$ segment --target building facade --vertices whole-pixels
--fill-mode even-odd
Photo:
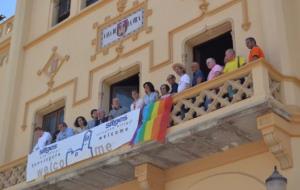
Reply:
[[[300,38],[299,8],[300,4],[297,0],[100,0],[18,0],[15,16],[0,25],[0,161],[0,189],[97,189],[124,190],[128,189],[183,190],[208,189],[265,189],[264,180],[272,173],[274,165],[278,166],[282,174],[288,178],[288,190],[295,190],[299,187],[300,167],[300,101],[296,99],[300,94],[300,54],[298,53]],[[151,142],[133,147],[126,145],[112,152],[87,160],[50,174],[31,182],[25,182],[26,156],[30,153],[35,142],[34,128],[41,126],[54,134],[58,122],[64,121],[72,127],[76,117],[80,115],[90,119],[90,109],[100,107],[109,112],[112,97],[118,96],[125,107],[130,105],[130,91],[137,88],[143,96],[143,83],[150,80],[157,88],[166,81],[168,74],[175,74],[171,67],[175,63],[183,63],[190,74],[190,64],[197,60],[207,76],[206,58],[215,57],[219,64],[223,64],[224,50],[232,47],[238,55],[247,57],[249,51],[245,44],[245,38],[253,36],[265,53],[266,57],[250,63],[234,72],[222,75],[214,80],[204,83],[173,96],[172,126],[168,130],[165,144]],[[226,91],[229,84],[237,91],[232,100],[228,100],[221,92]],[[211,98],[215,104],[206,110],[199,104],[204,101],[204,96]],[[189,110],[183,115],[177,115],[183,105]]]

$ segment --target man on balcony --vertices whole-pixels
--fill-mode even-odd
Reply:
[[[232,71],[236,70],[242,66],[246,63],[244,58],[236,55],[235,51],[232,49],[228,49],[227,51],[226,49],[224,61],[226,63],[223,72],[224,73],[232,72]],[[228,96],[230,102],[233,99],[235,92],[234,88],[230,85],[229,84],[227,91],[228,89]]]
[[[191,69],[193,73],[192,76],[192,86],[197,86],[195,85],[199,84],[204,81],[204,76],[201,70],[200,71],[200,67],[199,63],[195,62],[193,62],[191,66]]]
[[[112,109],[109,114],[109,120],[113,119],[126,113],[129,111],[126,107],[122,107],[120,104],[119,98],[113,98],[112,103]]]
[[[172,74],[170,74],[167,78],[167,82],[170,84],[171,88],[171,92],[170,93],[172,94],[177,93],[178,85],[178,83],[176,83],[176,77]]]
[[[228,49],[227,51],[226,49],[224,61],[225,63],[225,67],[223,71],[223,73],[227,73],[235,70],[239,68],[245,64],[246,63],[244,58],[240,56],[236,56],[236,54],[234,50],[232,49]]]
[[[215,78],[221,74],[223,70],[223,67],[220,65],[216,64],[216,60],[213,58],[208,58],[206,61],[206,63],[209,70],[210,68],[210,71],[207,78],[207,81],[209,81]]]
[[[74,135],[74,132],[72,128],[69,128],[65,122],[60,123],[58,124],[58,128],[60,132],[57,135],[56,142],[63,140]]]
[[[256,60],[260,58],[265,58],[264,53],[260,47],[256,44],[256,42],[255,38],[251,37],[250,37],[246,39],[246,45],[250,51],[248,57],[248,62],[250,62]]]
[[[100,121],[98,117],[98,113],[97,109],[92,109],[90,113],[92,118],[92,120],[89,120],[88,123],[88,129],[94,128],[95,127],[99,125],[100,123]]]
[[[38,140],[36,144],[33,149],[33,151],[37,151],[41,150],[46,146],[50,144],[51,144],[52,140],[52,137],[50,133],[45,131],[40,127],[38,127],[34,129],[34,131],[36,135],[38,138]]]

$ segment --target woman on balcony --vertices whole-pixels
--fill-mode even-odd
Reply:
[[[134,89],[136,90],[132,90],[131,94],[132,94],[133,101],[130,107],[131,111],[138,109],[139,109],[143,108],[144,104],[144,102],[142,98],[140,98],[138,90]]]
[[[87,128],[87,123],[86,119],[82,116],[78,116],[80,117],[77,117],[74,123],[75,128],[74,132],[76,133],[74,134],[78,134],[86,130]]]
[[[180,64],[181,63],[177,63],[175,64],[174,64],[172,68],[173,68],[173,69],[176,73],[176,74],[180,76],[179,82],[178,85],[178,93],[181,92],[186,89],[190,87],[191,85],[191,81],[190,76],[186,73],[186,69],[185,69],[184,65]]]
[[[159,96],[157,92],[155,90],[154,85],[150,82],[145,82],[143,85],[145,91],[145,95],[143,99],[144,99],[144,104],[147,105],[156,101],[157,99],[158,101]]]

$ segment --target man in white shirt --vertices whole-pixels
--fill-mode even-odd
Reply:
[[[47,145],[51,144],[52,140],[52,137],[50,133],[45,131],[40,127],[38,127],[34,129],[34,131],[36,135],[38,138],[38,140],[36,144],[33,149],[33,151],[37,151],[41,150]]]
[[[177,63],[175,64],[174,64],[172,68],[173,68],[173,69],[176,73],[176,74],[180,76],[180,79],[178,85],[178,93],[181,92],[186,89],[190,87],[191,85],[191,81],[190,76],[186,73],[186,69],[185,69],[184,65],[180,64],[181,63]]]

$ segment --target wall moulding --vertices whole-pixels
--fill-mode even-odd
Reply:
[[[223,11],[232,7],[239,3],[242,3],[242,7],[243,15],[248,15],[244,19],[244,23],[249,22],[248,12],[249,11],[245,12],[247,0],[232,0],[217,7],[207,11],[199,16],[173,29],[168,32],[168,48],[167,59],[159,63],[154,63],[154,40],[145,43],[131,50],[126,51],[122,50],[115,58],[95,67],[89,71],[88,88],[88,93],[87,97],[77,100],[77,95],[78,77],[69,80],[57,86],[53,86],[53,88],[27,101],[25,104],[22,126],[22,130],[26,129],[27,118],[30,105],[42,99],[47,97],[51,92],[55,92],[59,90],[63,89],[70,85],[74,86],[73,90],[72,105],[73,107],[78,106],[90,100],[92,95],[93,75],[103,69],[116,63],[119,59],[128,57],[145,49],[148,49],[149,53],[149,68],[150,72],[154,72],[172,63],[173,55],[173,51],[174,37],[175,35],[200,22],[204,19],[209,16],[213,16]],[[90,14],[90,13],[103,7],[103,6],[108,3],[112,0],[105,0],[85,11],[83,11],[77,16],[75,16],[68,21],[63,23],[47,33],[36,39],[24,46],[24,49],[27,50],[41,42],[43,40],[45,40],[54,34],[58,32],[72,23],[76,22],[79,18],[79,16],[84,16]],[[134,0],[132,8],[120,14],[116,17],[112,19],[110,16],[106,17],[104,24],[116,22],[131,11],[135,11],[144,6],[147,6],[147,0],[139,4],[139,2]],[[99,23],[94,23],[92,27],[97,31],[99,27],[105,25],[99,25]],[[98,42],[97,39],[93,39],[91,44],[97,50],[96,46]],[[131,36],[132,40],[135,40],[139,37],[137,33]],[[98,52],[96,51],[94,55],[91,56],[91,60],[96,59]],[[103,54],[108,53],[108,48],[102,50]],[[147,27],[147,32],[151,32],[153,27]],[[149,11],[148,16],[152,15],[152,10],[144,9]],[[119,45],[123,45],[119,41]]]
[[[61,56],[57,51],[58,48],[56,46],[52,48],[52,53],[49,58],[47,62],[42,68],[43,69],[38,70],[37,75],[40,76],[43,74],[47,76],[49,80],[48,81],[47,83],[49,90],[53,88],[54,83],[54,79],[57,74],[61,68],[63,64],[69,60],[69,55]]]

